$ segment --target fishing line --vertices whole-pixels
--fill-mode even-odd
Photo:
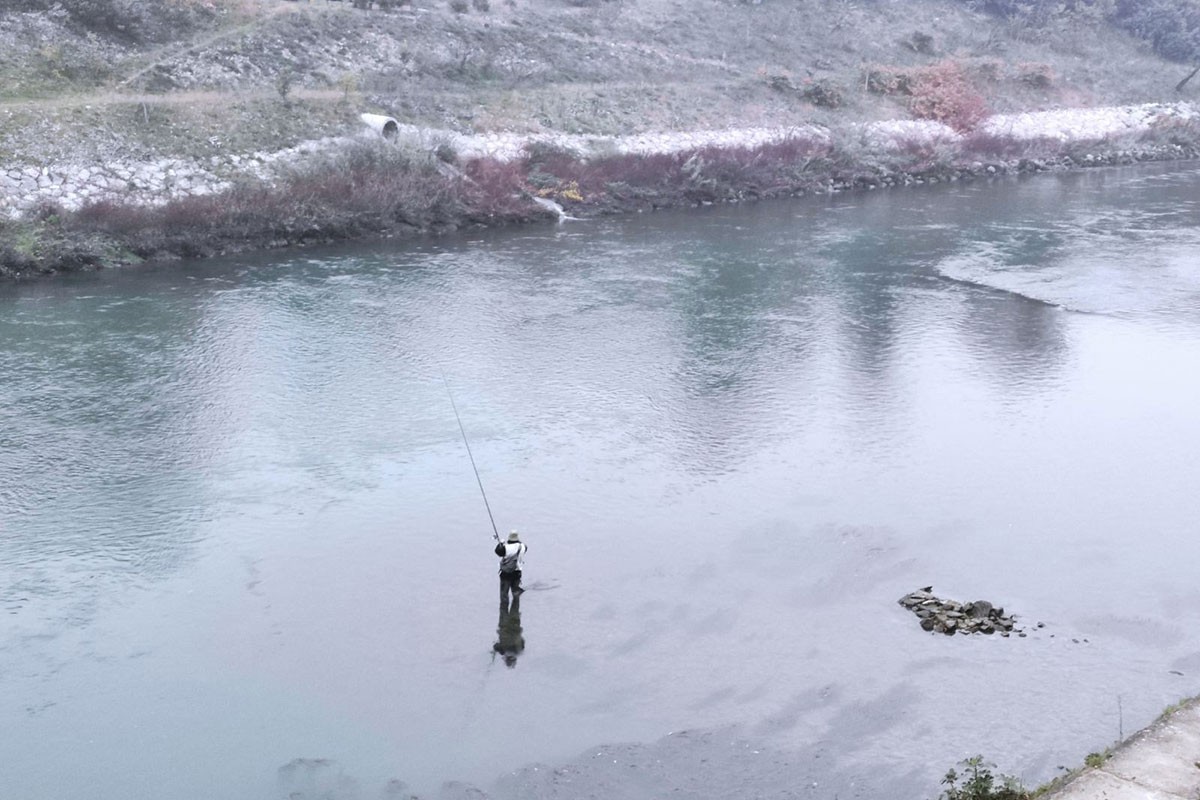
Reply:
[[[473,470],[482,495],[493,530],[495,540],[499,543],[500,537],[486,495],[462,422],[447,379],[439,364],[439,370],[454,412],[470,461]]]

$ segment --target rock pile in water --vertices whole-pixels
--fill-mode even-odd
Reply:
[[[919,619],[923,630],[950,635],[957,633],[968,634],[999,634],[1004,638],[1015,632],[1019,637],[1026,637],[1016,625],[1016,616],[1006,616],[1002,607],[995,607],[992,603],[982,600],[966,603],[935,597],[930,586],[907,594],[898,601],[900,605],[912,611]]]

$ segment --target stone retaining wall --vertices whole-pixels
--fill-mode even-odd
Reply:
[[[348,139],[330,138],[308,142],[282,151],[235,154],[190,160],[177,158],[148,161],[122,161],[99,164],[78,164],[64,163],[42,166],[12,165],[0,167],[0,214],[16,217],[38,205],[51,203],[72,211],[93,202],[109,200],[152,205],[183,197],[216,193],[226,188],[237,178],[269,179],[281,165],[298,163],[308,156],[343,146]]]
[[[0,165],[0,213],[14,218],[46,202],[72,210],[97,201],[108,200],[156,205],[173,199],[222,191],[238,178],[270,179],[278,168],[302,164],[307,157],[343,148],[353,137],[314,140],[286,150],[229,155],[195,160],[179,159],[99,164]],[[428,151],[446,145],[462,159],[489,158],[508,160],[518,157],[528,144],[541,142],[577,152],[582,157],[607,155],[669,153],[709,147],[751,147],[798,137],[827,142],[838,136],[854,137],[866,147],[883,152],[916,141],[940,142],[952,146],[963,138],[948,127],[935,122],[898,120],[851,126],[842,132],[813,126],[652,133],[618,137],[492,133],[471,135],[399,125],[399,141]],[[981,133],[1023,140],[1052,139],[1065,143],[1118,137],[1200,120],[1200,110],[1187,103],[1084,109],[1071,109],[993,116],[980,127]]]

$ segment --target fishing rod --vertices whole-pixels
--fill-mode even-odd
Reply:
[[[439,370],[454,412],[474,473],[482,495],[493,530],[495,540],[499,543],[500,537],[486,495],[462,422],[447,379],[443,370],[439,365]]]

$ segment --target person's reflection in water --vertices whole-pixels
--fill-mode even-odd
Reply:
[[[499,619],[497,631],[498,640],[493,646],[494,652],[502,656],[506,667],[511,668],[515,667],[518,658],[525,646],[521,624],[520,611],[520,595],[517,591],[510,594],[507,584],[501,583]]]

